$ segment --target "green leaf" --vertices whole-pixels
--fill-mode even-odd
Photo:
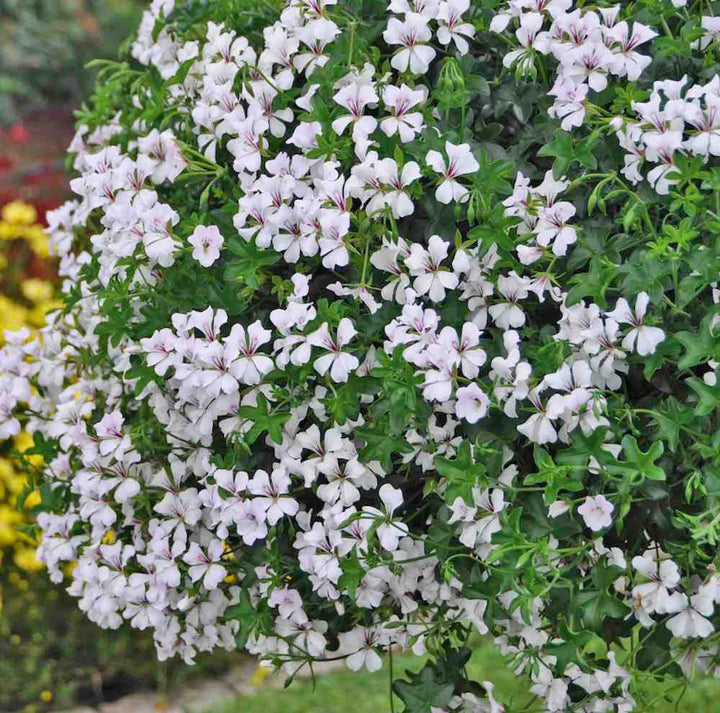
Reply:
[[[581,631],[577,632],[570,629],[564,621],[559,620],[559,637],[563,643],[549,643],[544,648],[552,655],[556,657],[558,667],[561,671],[570,663],[577,661],[577,655],[578,648],[583,648],[593,640],[594,636],[590,631]]]
[[[262,433],[267,432],[271,440],[279,445],[283,441],[282,428],[291,416],[290,412],[270,412],[268,408],[268,402],[264,394],[260,393],[257,399],[257,407],[243,406],[239,408],[239,416],[253,420],[253,425],[249,431],[244,436],[245,441],[248,445],[252,445]]]
[[[258,289],[263,281],[265,268],[275,264],[281,259],[281,255],[273,250],[264,250],[256,246],[254,242],[247,242],[239,237],[233,237],[227,243],[227,250],[239,259],[229,261],[225,266],[224,279],[231,282],[241,282],[254,289]]]
[[[341,387],[336,387],[335,392],[329,392],[322,401],[326,408],[329,417],[340,425],[343,425],[349,419],[356,419],[359,414],[359,405],[358,384],[356,379],[352,378],[350,381]]]
[[[357,550],[353,550],[351,554],[341,559],[340,564],[342,571],[338,586],[342,589],[347,589],[349,596],[354,600],[357,587],[366,575],[366,568],[360,561],[357,555]]]
[[[622,618],[627,615],[628,611],[627,605],[605,590],[580,591],[576,596],[574,609],[580,613],[580,617],[584,625],[589,629],[595,631],[602,631],[603,623],[606,618]]]
[[[479,190],[488,197],[496,194],[503,195],[509,195],[512,191],[512,185],[509,180],[515,173],[515,166],[512,161],[505,159],[499,159],[491,161],[486,151],[481,151],[478,155],[480,167],[474,175],[473,182],[473,188]]]
[[[392,435],[384,424],[379,423],[371,427],[363,427],[356,429],[357,436],[365,441],[366,445],[360,449],[361,460],[365,463],[379,461],[383,468],[389,472],[393,470],[392,453],[411,453],[412,448],[405,438]]]
[[[407,423],[414,417],[417,407],[417,388],[423,378],[403,356],[403,347],[397,347],[390,357],[382,351],[378,352],[379,366],[372,369],[371,376],[382,379],[384,397],[387,401],[390,418],[390,426],[393,434],[398,435],[402,433]]]
[[[650,416],[654,421],[658,440],[666,441],[671,452],[675,452],[678,446],[681,432],[683,428],[689,426],[695,416],[692,409],[684,405],[673,396],[670,396],[658,405]]]
[[[534,450],[534,459],[539,471],[526,475],[524,485],[547,483],[544,493],[545,504],[553,503],[558,497],[559,492],[563,490],[577,492],[583,489],[582,476],[582,469],[573,467],[569,465],[559,465],[555,463],[550,455],[543,449],[536,446]]]
[[[410,681],[398,680],[392,683],[392,689],[405,705],[403,713],[430,713],[433,707],[443,708],[448,705],[454,693],[454,687],[452,683],[438,681],[435,671],[430,665],[426,665],[420,672],[405,672]]]
[[[625,454],[625,462],[633,467],[636,472],[643,474],[646,479],[664,481],[666,477],[664,470],[653,463],[662,456],[664,449],[663,441],[656,441],[652,444],[647,452],[642,452],[639,447],[635,438],[627,434],[622,440],[623,453]]]
[[[703,380],[696,377],[691,377],[686,380],[686,382],[699,398],[694,413],[698,416],[706,416],[713,412],[720,404],[720,381],[713,386],[706,384]]]
[[[570,166],[576,162],[589,169],[595,170],[597,163],[593,150],[595,140],[590,138],[584,138],[577,142],[574,141],[570,132],[558,130],[551,142],[543,146],[536,154],[541,157],[554,157],[553,174],[557,180],[567,173]]]
[[[458,449],[456,457],[452,460],[442,457],[436,457],[435,466],[438,473],[449,480],[449,485],[444,494],[445,500],[448,504],[452,504],[457,497],[461,497],[468,504],[472,504],[472,491],[474,487],[482,484],[486,471],[484,466],[475,462],[472,453],[472,447],[468,441],[464,441]]]
[[[720,335],[717,336],[713,334],[707,321],[704,321],[698,333],[685,331],[675,334],[673,339],[681,344],[684,349],[684,353],[678,362],[678,366],[680,370],[688,369],[699,364],[704,363],[714,358],[720,354]]]
[[[243,650],[250,634],[257,623],[259,618],[257,610],[253,605],[247,590],[242,588],[238,602],[225,610],[225,621],[239,621],[239,628],[235,638],[236,644],[238,650]]]

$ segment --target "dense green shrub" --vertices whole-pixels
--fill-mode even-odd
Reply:
[[[3,30],[0,39],[0,125],[20,120],[30,110],[51,105],[55,108],[71,108],[87,95],[93,85],[94,73],[83,66],[88,61],[101,57],[115,56],[118,44],[125,40],[136,23],[143,5],[139,0],[0,0],[0,24]]]
[[[717,579],[720,337],[716,332],[720,251],[720,87],[715,3],[649,0],[612,6],[541,0],[513,2],[450,0],[293,0],[284,8],[230,0],[154,0],[124,61],[107,64],[72,145],[75,199],[50,216],[53,243],[63,262],[65,304],[36,341],[17,333],[0,355],[0,437],[27,427],[42,457],[39,553],[56,582],[75,559],[69,590],[92,621],[111,630],[125,621],[153,632],[159,657],[193,660],[199,650],[243,647],[292,673],[316,660],[343,658],[351,669],[381,667],[380,653],[394,644],[432,657],[422,672],[394,684],[409,713],[500,710],[490,685],[466,680],[466,641],[472,629],[491,633],[515,671],[530,675],[532,691],[549,710],[631,711],[647,680],[718,670]]]

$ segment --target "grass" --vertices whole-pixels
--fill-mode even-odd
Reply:
[[[241,697],[230,703],[218,707],[207,713],[347,713],[391,713],[389,694],[389,662],[385,660],[382,671],[372,674],[365,671],[356,673],[343,668],[312,680],[297,680],[285,691],[268,685],[258,688],[256,693]],[[474,652],[469,668],[471,678],[478,681],[488,680],[494,682],[496,698],[505,704],[508,713],[520,713],[533,698],[529,693],[529,684],[525,678],[516,676],[505,666],[503,659],[490,642],[481,642]],[[645,706],[638,705],[637,711],[652,713],[711,713],[720,710],[720,680],[702,679],[691,683],[678,705],[677,700],[680,690],[675,683],[665,689],[659,684],[649,686],[644,692]],[[395,656],[393,663],[395,676],[399,677],[404,670],[417,670],[423,666],[423,659],[411,656]],[[404,709],[401,701],[394,696],[394,712],[399,713]],[[664,693],[671,694],[671,700],[661,700]],[[542,708],[536,705],[531,709],[536,711]]]

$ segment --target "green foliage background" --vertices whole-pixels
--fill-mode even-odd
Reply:
[[[141,10],[148,4],[142,0],[0,0],[0,125],[18,121],[31,110],[41,107],[75,107],[92,88],[95,72],[84,67],[89,60],[98,57],[116,56],[118,46],[136,29]]]

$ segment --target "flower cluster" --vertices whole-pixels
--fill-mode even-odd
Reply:
[[[537,77],[536,58],[540,55],[551,55],[557,60],[556,77],[549,93],[555,99],[547,113],[561,120],[561,128],[568,131],[583,124],[588,107],[586,101],[589,92],[601,92],[607,88],[610,77],[626,78],[630,82],[638,80],[651,62],[651,57],[636,50],[659,34],[652,28],[634,19],[621,19],[621,5],[594,10],[572,9],[573,2],[565,0],[512,3],[492,20],[490,29],[503,33],[514,19],[519,25],[515,34],[520,46],[506,54],[502,61],[505,67],[514,68],[517,75]]]
[[[635,120],[625,122],[620,119],[613,121],[617,129],[618,142],[627,152],[622,173],[633,184],[643,180],[641,169],[645,163],[658,164],[647,173],[647,180],[659,194],[665,195],[678,183],[676,155],[697,156],[705,162],[720,155],[720,79],[716,74],[708,84],[695,84],[687,88],[688,76],[683,76],[679,81],[669,80],[655,82],[652,92],[647,102],[633,102],[632,107],[636,114]]]
[[[33,432],[42,494],[39,555],[57,583],[73,562],[69,590],[99,626],[151,629],[160,658],[241,646],[292,674],[314,661],[343,658],[351,669],[377,670],[390,646],[433,655],[424,672],[395,686],[408,710],[451,711],[502,711],[489,682],[480,687],[463,679],[464,646],[472,631],[491,635],[548,710],[627,711],[643,700],[646,680],[717,667],[717,476],[719,223],[714,135],[717,78],[706,81],[717,47],[711,24],[658,0],[586,11],[567,0],[472,4],[465,0],[291,0],[282,8],[249,8],[237,25],[236,3],[153,0],[125,62],[104,67],[99,90],[71,145],[74,199],[49,215],[52,250],[60,257],[64,302],[37,338],[10,332],[0,355],[0,437]],[[687,79],[670,80],[680,47]],[[658,164],[647,177],[642,183],[642,161]]]
[[[48,238],[44,233],[34,206],[20,201],[14,201],[3,205],[0,214],[0,292],[0,344],[4,343],[2,332],[43,325],[46,312],[57,308],[59,303],[54,298],[54,286],[52,280],[52,268],[48,260]],[[26,572],[35,572],[43,566],[36,558],[34,540],[18,530],[20,526],[27,524],[27,515],[23,510],[39,505],[40,499],[38,492],[25,492],[25,475],[9,457],[12,450],[22,452],[31,448],[34,442],[27,432],[4,431],[0,425],[0,558],[9,569],[12,565]],[[6,440],[12,434],[12,440]]]

